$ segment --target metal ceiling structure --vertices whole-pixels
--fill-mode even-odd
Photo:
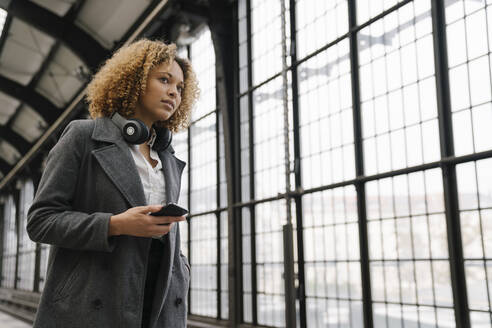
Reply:
[[[58,132],[72,119],[87,117],[87,107],[83,99],[85,87],[93,73],[119,47],[140,37],[158,38],[173,42],[178,39],[181,25],[185,23],[192,34],[208,19],[209,1],[145,0],[0,0],[0,6],[7,14],[0,39],[0,190],[9,186],[16,177],[25,173],[33,174],[40,172],[43,154],[54,144]]]

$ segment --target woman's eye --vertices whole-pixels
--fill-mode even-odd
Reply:
[[[168,78],[167,77],[163,77],[159,79],[163,82],[168,82]]]

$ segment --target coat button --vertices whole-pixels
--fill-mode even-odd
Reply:
[[[92,303],[93,308],[97,310],[101,309],[103,306],[103,304],[101,300],[99,299],[95,299]]]
[[[182,298],[176,298],[175,303],[176,307],[180,307],[179,306],[182,302],[183,301]]]

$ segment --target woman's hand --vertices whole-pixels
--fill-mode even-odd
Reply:
[[[127,210],[110,218],[109,231],[109,236],[120,235],[128,235],[142,237],[162,236],[168,233],[172,229],[174,222],[184,221],[186,217],[158,216],[151,216],[150,213],[159,211],[162,207],[162,205],[151,205],[145,206],[134,207]]]

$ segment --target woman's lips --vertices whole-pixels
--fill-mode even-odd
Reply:
[[[174,108],[174,103],[173,103],[170,101],[160,101],[165,105],[171,110],[175,109]]]

